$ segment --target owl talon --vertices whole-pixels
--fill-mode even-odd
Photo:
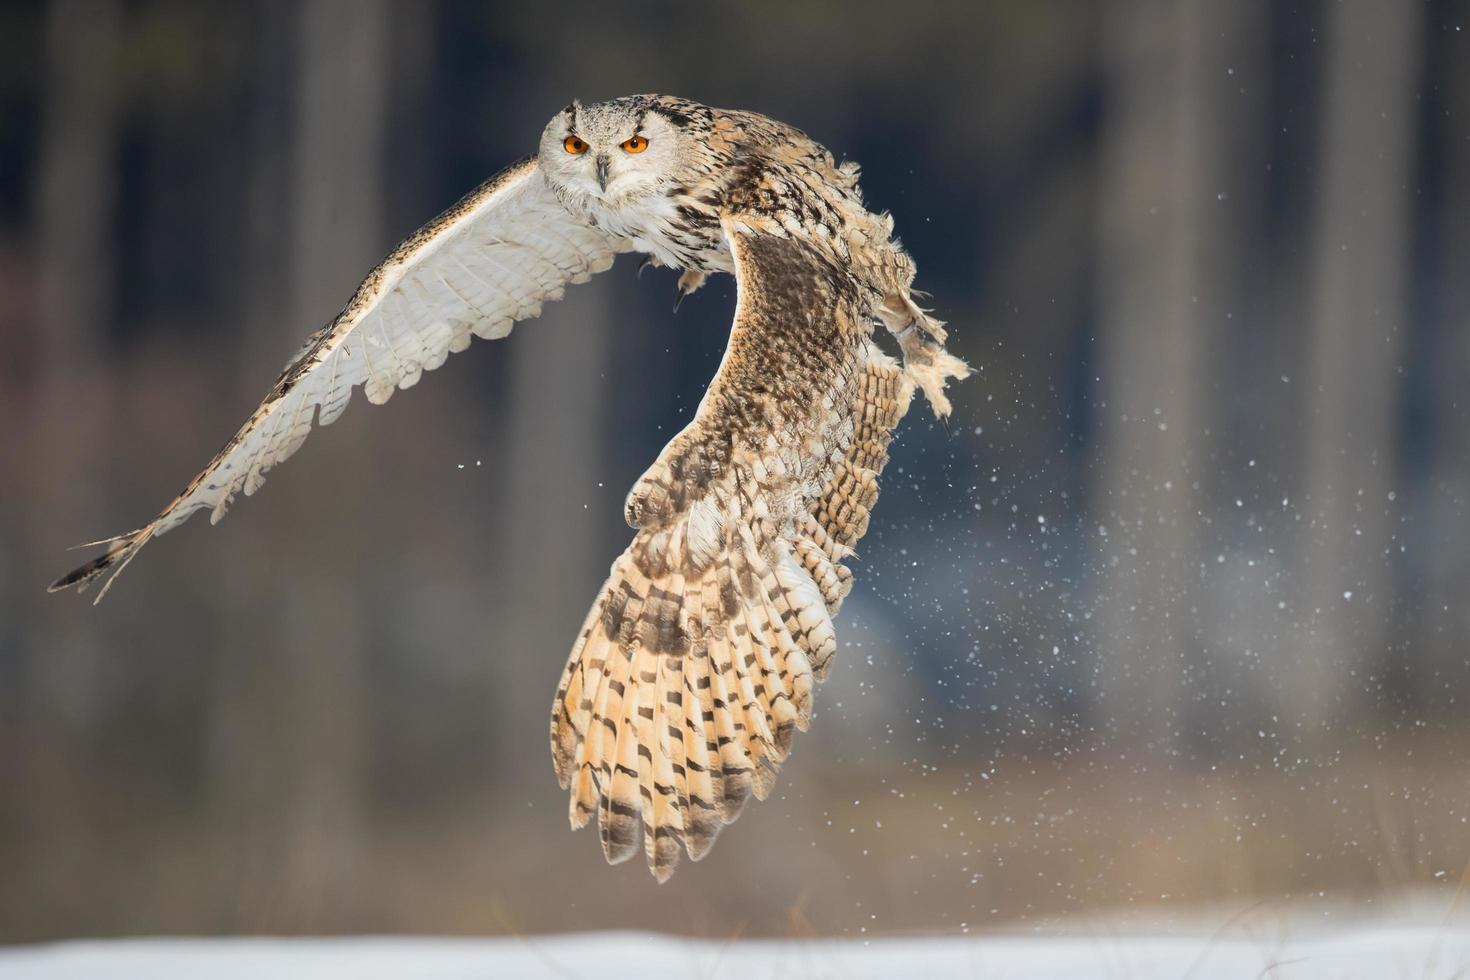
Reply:
[[[656,255],[648,254],[644,258],[639,265],[636,274],[636,278],[640,279],[645,270],[649,268],[660,268],[663,264]]]
[[[687,269],[681,275],[677,284],[679,294],[673,308],[674,312],[678,311],[684,298],[696,291],[703,286],[707,278],[706,273],[697,270]]]
[[[686,295],[694,292],[703,286],[707,278],[706,272],[693,269],[686,269],[681,275],[677,283],[679,289]]]

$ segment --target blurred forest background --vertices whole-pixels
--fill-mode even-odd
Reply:
[[[1470,409],[1470,5],[1434,0],[891,3],[553,4],[316,0],[207,4],[169,0],[6,2],[0,14],[0,940],[125,933],[391,931],[495,933],[621,927],[748,935],[1030,927],[1103,909],[1346,897],[1456,885],[1470,860]],[[544,739],[550,699],[570,644],[609,562],[626,544],[622,495],[696,403],[724,348],[734,291],[724,278],[671,312],[674,275],[620,264],[499,343],[479,343],[382,410],[361,401],[214,530],[202,518],[151,546],[100,607],[43,586],[82,558],[65,547],[140,525],[202,465],[254,407],[283,363],[396,241],[534,144],[561,105],[656,90],[775,115],[862,164],[869,202],[889,210],[976,377],[959,387],[947,430],[918,407],[905,423],[839,627],[839,660],[770,802],[752,805],[707,858],[659,888],[640,865],[605,868],[595,833],[569,834]]]

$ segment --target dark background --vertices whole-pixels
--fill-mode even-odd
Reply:
[[[127,933],[390,931],[497,933],[620,927],[738,935],[1028,928],[1102,910],[1349,899],[1455,886],[1470,859],[1466,700],[1470,698],[1470,9],[1438,0],[894,3],[546,4],[61,0],[0,6],[0,941]],[[839,626],[839,660],[770,802],[752,805],[707,858],[659,888],[639,865],[605,868],[594,833],[569,834],[545,743],[549,703],[569,646],[609,562],[626,543],[621,497],[696,404],[728,333],[734,290],[722,277],[671,314],[675,277],[627,259],[500,343],[479,343],[381,410],[361,401],[215,530],[200,519],[149,547],[99,608],[42,587],[82,558],[65,547],[137,526],[158,510],[243,420],[303,338],[333,315],[371,264],[435,212],[533,146],[546,119],[563,104],[656,90],[774,115],[861,163],[869,203],[890,211],[975,378],[957,387],[947,430],[917,405],[902,430]]]

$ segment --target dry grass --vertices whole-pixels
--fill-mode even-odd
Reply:
[[[1344,904],[1372,913],[1393,895],[1414,890],[1446,909],[1470,872],[1470,784],[1455,740],[1422,736],[1393,743],[1367,743],[1327,764],[1294,763],[1187,772],[1080,755],[1060,764],[1008,760],[982,770],[964,765],[821,768],[809,753],[794,759],[777,799],[752,806],[702,865],[684,867],[669,885],[657,887],[639,866],[603,867],[594,833],[568,834],[555,788],[458,801],[457,806],[315,829],[253,824],[183,810],[171,816],[132,806],[124,796],[102,802],[63,826],[31,827],[5,835],[0,927],[6,940],[140,933],[373,932],[519,934],[588,929],[653,929],[707,936],[789,936],[1078,928],[1102,915],[1112,928],[1159,929],[1187,925],[1196,909],[1251,909],[1257,923],[1341,915]]]

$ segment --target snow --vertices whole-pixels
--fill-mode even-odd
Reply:
[[[1448,927],[1386,926],[1296,937],[1127,936],[894,938],[859,940],[708,941],[635,933],[483,939],[381,937],[290,939],[151,939],[88,941],[0,949],[0,977],[4,980],[69,980],[104,976],[113,980],[163,980],[204,977],[220,980],[319,978],[465,980],[493,977],[540,978],[596,978],[637,974],[641,980],[776,977],[886,978],[907,976],[1042,980],[1080,977],[1128,980],[1270,977],[1279,980],[1312,978],[1448,978],[1470,973],[1470,929]]]

